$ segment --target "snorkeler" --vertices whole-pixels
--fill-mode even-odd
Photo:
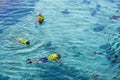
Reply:
[[[27,59],[27,64],[32,64],[30,63],[37,64],[44,63],[49,61],[53,61],[53,60],[57,62],[62,64],[60,60],[59,59],[61,58],[61,54],[60,54],[52,53],[54,54],[50,54],[48,57],[38,58]]]
[[[40,13],[38,16],[38,22],[41,24],[44,20],[44,16]]]
[[[93,52],[93,54],[99,54],[100,55],[104,53],[100,52],[95,52],[97,51]]]
[[[11,37],[22,44],[30,45],[30,41],[29,41],[25,39],[16,37]]]
[[[70,12],[69,13],[68,9],[64,9],[66,10],[60,11],[65,14],[69,14]]]

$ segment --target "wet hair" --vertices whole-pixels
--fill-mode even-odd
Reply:
[[[56,54],[59,56],[61,56],[61,54]]]
[[[30,45],[30,42],[28,41],[25,43],[28,45]]]
[[[32,62],[30,59],[27,63],[27,64],[31,64]]]
[[[42,16],[41,12],[39,15],[40,16]]]
[[[32,63],[31,59],[27,59],[27,64],[31,64]]]
[[[28,63],[32,64],[30,63],[32,63],[31,59]]]
[[[57,54],[59,60],[61,58],[61,54]]]

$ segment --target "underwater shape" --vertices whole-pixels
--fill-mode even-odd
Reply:
[[[53,42],[49,42],[45,45],[44,49],[48,51],[55,51],[57,47],[53,46],[52,43]]]
[[[117,4],[117,5],[120,10],[120,4]]]
[[[68,9],[64,9],[66,10],[60,11],[65,14],[69,14],[70,12],[69,13]]]
[[[83,0],[83,5],[84,3],[88,5],[89,4],[91,3],[90,0]]]
[[[109,20],[113,20],[111,19],[116,20],[120,18],[120,16],[114,15],[110,17]]]
[[[108,43],[100,45],[100,49],[107,50],[111,48],[112,47],[110,43]]]
[[[96,26],[98,27],[94,27],[93,30],[93,31],[98,32],[102,31],[106,28],[103,26]]]
[[[95,6],[97,7],[95,8],[93,8],[91,14],[91,16],[95,16],[97,13],[97,11],[100,11],[101,5],[99,4]]]

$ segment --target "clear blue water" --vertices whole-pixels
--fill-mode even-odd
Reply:
[[[113,57],[115,54],[119,54],[119,43],[120,17],[119,19],[120,13],[120,0],[54,0],[56,1],[50,0],[22,0],[24,1],[18,0],[0,0],[0,80],[120,80],[119,76],[120,74],[119,58],[114,59],[118,61],[113,61]],[[60,65],[54,61],[42,64],[34,65],[36,64],[26,64],[26,59],[31,58],[35,58],[47,56],[53,52],[57,52],[62,54],[61,60],[65,65]],[[12,39],[11,40],[11,36],[16,36],[24,38],[30,40],[31,44],[30,46],[23,45]],[[40,13],[44,14],[45,19],[44,23],[40,26],[36,21],[37,17],[35,16]],[[102,52],[102,54],[93,54],[94,51],[98,52]],[[66,9],[68,9],[68,13],[62,12]],[[116,53],[112,53],[112,49],[115,49]],[[117,16],[117,18],[114,17],[112,18],[113,15]]]

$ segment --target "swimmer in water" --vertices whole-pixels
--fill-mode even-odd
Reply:
[[[40,13],[38,16],[38,22],[41,24],[44,20],[44,16]]]
[[[53,53],[54,54],[50,54],[48,57],[38,58],[27,59],[27,64],[31,64],[31,63],[35,64],[39,64],[44,63],[50,61],[55,61],[61,64],[62,64],[60,60],[59,59],[61,58],[61,54]]]
[[[11,37],[22,44],[30,45],[30,41],[29,41],[25,39],[16,37]]]
[[[70,12],[69,13],[68,9],[63,10],[65,11],[60,11],[65,14],[69,14]]]

